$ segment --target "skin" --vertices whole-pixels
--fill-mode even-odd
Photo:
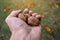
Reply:
[[[15,17],[22,11],[20,10],[14,10],[16,11],[12,11],[10,14],[10,16],[9,14],[5,20],[10,29],[11,33],[12,33],[11,36],[10,40],[41,40],[41,25],[37,26],[30,26],[24,22],[24,21],[19,18]],[[30,9],[30,11],[27,9],[26,9],[22,12],[29,12],[29,14],[36,17],[36,15],[38,19],[40,17],[36,14],[34,14]]]

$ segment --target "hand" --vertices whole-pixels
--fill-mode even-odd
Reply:
[[[16,11],[12,11],[8,17],[5,19],[7,20],[5,20],[9,27],[12,33],[11,38],[10,40],[40,40],[41,32],[41,25],[37,26],[34,27],[30,26],[24,22],[24,21],[17,17],[16,16],[22,11],[20,10],[14,10]],[[37,15],[37,13],[33,13],[30,9],[30,11],[27,9],[26,9],[22,12],[29,12],[30,15],[31,13],[31,15],[36,17],[39,18],[41,16]],[[20,35],[20,36],[19,37],[19,35]]]

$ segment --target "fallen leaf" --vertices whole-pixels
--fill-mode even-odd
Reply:
[[[45,27],[45,29],[48,33],[52,33],[52,29],[48,27]]]

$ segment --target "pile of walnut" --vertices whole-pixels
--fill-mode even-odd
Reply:
[[[18,19],[19,18],[26,22],[28,25],[33,26],[38,26],[40,24],[40,20],[37,18],[28,14],[29,13],[21,13],[18,15]]]

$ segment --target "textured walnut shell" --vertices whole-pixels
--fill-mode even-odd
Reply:
[[[28,24],[32,26],[38,26],[40,23],[39,19],[35,18],[37,17],[30,16],[28,19]]]
[[[25,15],[25,16],[30,17],[32,15],[26,14]]]
[[[18,18],[23,19],[21,20],[26,21],[27,20],[27,16],[25,14],[21,13],[18,15]]]
[[[32,26],[38,26],[40,23],[39,19],[37,19],[37,18],[32,16],[28,14],[20,13],[18,16],[18,18],[22,19],[24,21],[28,24]]]

